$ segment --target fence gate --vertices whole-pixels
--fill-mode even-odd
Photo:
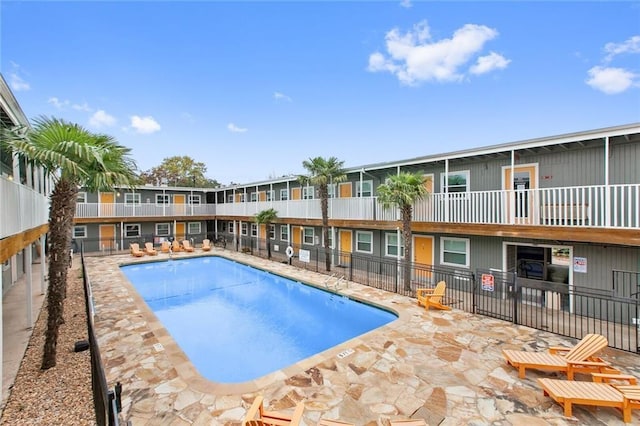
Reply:
[[[476,269],[473,293],[473,312],[475,313],[508,321],[513,322],[516,317],[516,309],[514,293],[515,289],[515,273],[504,272],[485,269]]]

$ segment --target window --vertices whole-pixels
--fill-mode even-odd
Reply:
[[[232,221],[228,222],[228,232],[232,234],[235,232],[234,229],[234,223],[235,222]]]
[[[272,190],[268,190],[270,191],[266,191],[266,201],[273,201],[274,199],[274,191]]]
[[[280,189],[280,200],[284,201],[287,200],[288,200],[288,189],[284,188],[286,189]]]
[[[200,234],[201,232],[201,222],[188,222],[188,234]]]
[[[124,230],[125,232],[125,237],[138,237],[141,235],[140,228],[140,224],[125,224]]]
[[[288,225],[281,225],[280,228],[280,239],[283,241],[288,241],[289,239],[289,230]]]
[[[310,227],[304,227],[303,242],[304,244],[309,245],[313,245],[314,243],[314,228]]]
[[[169,195],[163,194],[156,194],[156,204],[169,204]]]
[[[448,176],[444,173],[441,174],[441,178],[442,192],[447,192],[446,188],[448,185],[448,192],[451,193],[469,192],[469,171],[467,170],[465,171],[449,172],[447,181],[445,183],[445,177]]]
[[[227,197],[227,201],[228,203],[232,203],[234,202],[234,198],[233,194],[229,194]]]
[[[170,224],[168,223],[157,223],[155,226],[155,234],[158,236],[169,236],[170,234]]]
[[[455,238],[443,238],[441,240],[441,263],[445,265],[460,266],[469,267],[469,239]]]
[[[398,257],[398,237],[397,233],[385,233],[385,255],[389,256]],[[402,236],[400,236],[400,255],[403,259],[405,249],[404,244],[404,240]]]
[[[356,182],[356,197],[371,197],[373,193],[372,191],[373,185],[373,181],[371,180],[361,181]]]
[[[73,231],[73,238],[86,238],[87,236],[87,228],[84,224],[79,226],[74,226]]]
[[[258,227],[256,223],[252,223],[251,226],[251,236],[253,237],[257,237],[258,235]]]
[[[188,203],[191,204],[201,204],[201,195],[199,194],[195,194],[197,195],[189,195],[188,198]]]
[[[252,192],[250,195],[250,201],[253,202],[257,202],[258,200],[258,193],[256,192]]]
[[[271,240],[275,240],[275,225],[271,224],[269,228],[269,237]]]
[[[328,198],[335,198],[336,196],[336,184],[330,184],[327,186],[328,194]]]
[[[248,235],[248,223],[246,222],[242,222],[241,225],[241,235]]]
[[[239,196],[239,202],[245,202],[246,200],[246,194],[244,193],[240,193]]]
[[[77,195],[77,203],[86,203],[87,201],[87,193],[85,192],[79,192]]]
[[[124,200],[125,204],[130,205],[139,205],[141,202],[141,194],[137,193],[125,193],[124,196]]]
[[[305,199],[313,199],[314,197],[314,187],[312,186],[306,186],[302,188],[302,198]]]
[[[373,233],[368,231],[356,231],[356,251],[359,252],[369,253],[373,253]]]

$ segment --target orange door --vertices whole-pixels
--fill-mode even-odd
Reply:
[[[99,207],[99,215],[103,217],[113,217],[115,212],[115,193],[111,192],[101,192],[99,195],[100,204]]]
[[[352,231],[348,230],[339,230],[339,239],[340,245],[339,249],[340,253],[339,260],[339,265],[345,266],[349,266],[350,262],[350,255],[348,254],[352,252]]]
[[[291,229],[291,233],[292,233],[291,237],[292,245],[293,245],[295,249],[300,248],[301,244],[301,227],[297,226],[292,226]]]
[[[176,194],[173,196],[173,200],[175,209],[175,214],[178,215],[185,215],[186,210],[185,207],[185,195],[183,194]]]
[[[341,198],[345,198],[352,197],[352,183],[350,182],[346,182],[344,183],[340,183],[339,186],[339,195]]]
[[[266,224],[260,224],[259,227],[258,241],[260,242],[260,247],[262,248],[266,248],[266,242],[269,237],[267,233],[267,231]]]
[[[266,201],[266,192],[264,191],[260,191],[258,195],[259,195],[259,201]]]
[[[418,264],[427,265],[433,265],[434,261],[433,254],[433,246],[434,244],[433,237],[427,236],[419,236],[417,235],[413,237],[413,261]],[[414,280],[419,282],[430,283],[431,279],[431,272],[417,267],[415,270],[415,275]]]
[[[292,188],[291,191],[291,195],[292,200],[300,200],[301,198],[301,188]]]
[[[186,234],[185,229],[186,229],[185,224],[184,222],[177,222],[175,226],[175,236],[178,241],[181,241],[185,239]]]
[[[507,216],[512,223],[527,224],[534,223],[534,208],[537,202],[533,189],[537,188],[537,164],[530,164],[528,165],[515,166],[513,169],[513,177],[511,167],[507,166],[503,167],[503,189],[508,190],[516,189],[508,194]]]
[[[115,248],[115,225],[100,225],[99,230],[100,248],[102,251],[107,250],[111,250]],[[129,249],[126,246],[125,249]]]

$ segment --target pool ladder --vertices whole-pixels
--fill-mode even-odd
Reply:
[[[334,291],[338,291],[340,288],[340,283],[344,281],[347,285],[348,287],[348,283],[345,279],[344,275],[340,276],[337,274],[333,274],[327,278],[324,282],[324,284],[326,288]],[[329,282],[333,279],[337,279],[332,283]]]

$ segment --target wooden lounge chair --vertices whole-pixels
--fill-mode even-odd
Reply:
[[[139,244],[137,243],[130,243],[130,252],[132,256],[137,257],[141,257],[145,255],[145,254],[141,249],[140,251]]]
[[[149,242],[146,242],[144,252],[148,255],[149,255],[153,256],[158,254],[157,250],[153,247],[153,243]]]
[[[204,239],[202,243],[202,250],[205,251],[210,251],[211,249],[210,240],[208,239]]]
[[[175,253],[175,252],[179,252],[183,251],[183,247],[181,245],[177,240],[173,240],[171,246],[171,251]]]
[[[436,288],[419,288],[416,290],[416,294],[418,301],[418,305],[424,306],[427,311],[431,307],[443,310],[451,310],[450,307],[442,304],[442,300],[445,294],[446,288],[446,284],[443,280],[437,283]]]
[[[345,422],[337,420],[325,419],[320,419],[320,420],[317,424],[317,426],[357,426],[353,423]]]
[[[573,380],[575,373],[588,373],[597,372],[604,373],[611,370],[611,365],[595,355],[608,346],[607,338],[598,334],[588,334],[572,348],[556,347],[550,347],[548,352],[533,352],[514,350],[503,350],[502,352],[508,364],[518,369],[520,378],[525,378],[525,373],[527,368],[542,370],[547,370],[567,373],[568,380]]]
[[[421,419],[408,419],[406,420],[390,420],[390,426],[428,426],[428,425],[425,420]]]
[[[182,246],[184,251],[189,252],[194,252],[194,247],[192,246],[191,245],[190,241],[185,239],[185,240],[182,241]]]
[[[263,408],[263,396],[257,396],[248,411],[243,422],[243,426],[258,426],[262,425],[283,426],[296,426],[300,423],[304,409],[304,403],[298,403],[293,412],[290,414],[274,411],[268,411]]]
[[[171,250],[171,244],[167,241],[163,241],[161,244],[161,252],[164,253],[169,253]]]
[[[564,408],[564,415],[567,417],[572,417],[572,404],[587,405],[605,407],[615,407],[622,411],[623,419],[624,423],[631,423],[632,419],[631,409],[640,409],[640,386],[636,385],[615,385],[607,383],[601,383],[581,381],[572,381],[545,378],[537,380],[544,391],[544,395],[549,396]]]

